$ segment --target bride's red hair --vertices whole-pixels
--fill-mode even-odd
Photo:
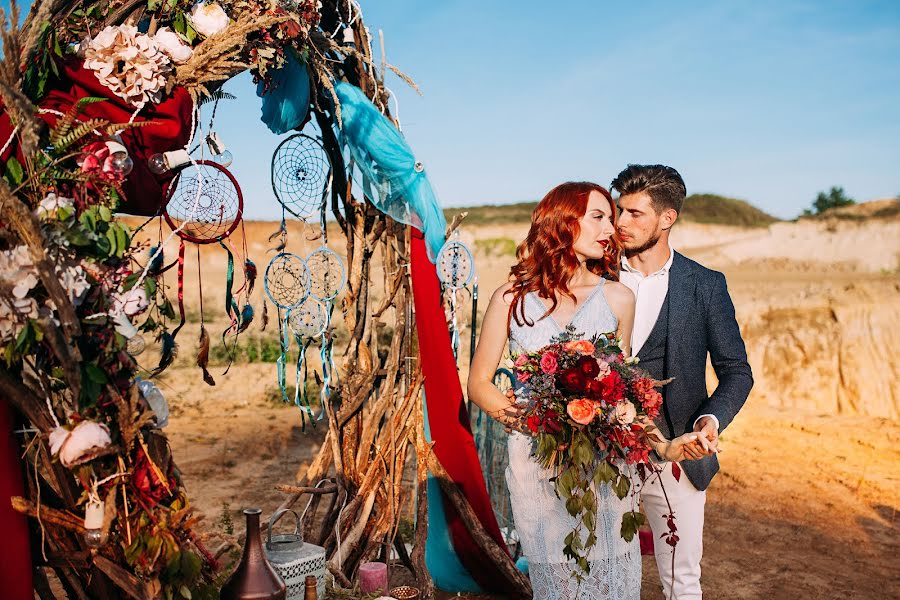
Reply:
[[[610,194],[603,186],[589,182],[566,182],[552,189],[538,204],[533,212],[530,230],[525,240],[518,246],[516,254],[518,263],[510,269],[511,288],[507,293],[513,295],[510,308],[510,315],[519,325],[530,324],[525,315],[524,298],[527,293],[535,291],[539,297],[551,300],[551,306],[547,313],[551,314],[558,304],[557,292],[578,301],[567,285],[578,269],[579,262],[572,248],[580,232],[579,220],[586,214],[590,192],[597,191],[607,199],[611,207],[613,227],[617,224],[618,212]],[[618,281],[619,264],[622,245],[615,233],[603,259],[587,261],[586,267],[594,274]]]

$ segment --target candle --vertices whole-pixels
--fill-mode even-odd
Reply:
[[[363,564],[358,568],[359,583],[361,592],[368,594],[376,592],[380,593],[384,593],[387,588],[387,564],[378,562],[368,562]]]

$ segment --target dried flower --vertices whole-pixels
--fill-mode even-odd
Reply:
[[[113,93],[135,106],[141,106],[147,102],[159,102],[166,87],[166,76],[171,70],[170,60],[153,38],[138,32],[136,27],[129,25],[107,26],[91,40],[82,44],[86,67],[94,72],[101,83]]]
[[[58,454],[61,463],[67,467],[77,464],[87,455],[95,450],[105,448],[111,444],[110,432],[106,425],[90,421],[82,421],[70,431],[63,427],[57,427],[51,432],[49,437],[51,454]]]
[[[138,314],[147,308],[149,304],[145,291],[142,287],[135,287],[124,293],[112,293],[113,308],[111,312],[114,314],[123,313],[130,317]]]
[[[205,37],[209,37],[222,31],[229,25],[229,18],[220,5],[214,2],[210,3],[200,2],[193,7],[189,16],[191,23],[196,31]]]

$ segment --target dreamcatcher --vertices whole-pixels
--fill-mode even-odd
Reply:
[[[331,163],[320,141],[301,132],[291,136],[280,143],[273,154],[271,172],[273,191],[283,211],[280,229],[273,237],[280,236],[279,255],[273,258],[266,275],[266,287],[279,312],[279,332],[282,353],[279,359],[279,383],[284,401],[288,401],[284,375],[284,367],[289,349],[291,332],[299,347],[296,369],[297,379],[294,402],[303,410],[305,426],[305,416],[312,417],[307,394],[308,368],[305,359],[310,344],[317,338],[321,338],[322,385],[321,400],[324,407],[330,393],[332,376],[336,373],[332,353],[333,343],[329,333],[333,302],[345,285],[346,273],[342,259],[327,247],[327,230],[325,220],[326,202],[331,190]],[[322,246],[314,250],[304,259],[284,253],[287,244],[286,213],[306,221],[318,213],[320,219]],[[298,271],[301,261],[306,273],[305,286],[301,292]],[[292,257],[287,265],[284,255]]]
[[[212,161],[197,160],[182,168],[175,176],[165,190],[166,201],[163,216],[171,229],[180,239],[177,263],[177,292],[180,323],[170,334],[163,334],[163,354],[157,372],[165,368],[174,358],[175,338],[185,323],[184,297],[184,270],[186,243],[197,245],[198,281],[200,293],[200,348],[197,359],[198,366],[202,369],[204,381],[210,385],[216,385],[208,370],[209,338],[204,325],[204,317],[200,252],[200,245],[217,243],[225,250],[227,257],[225,307],[230,320],[228,328],[222,334],[223,344],[230,332],[235,332],[235,345],[239,334],[248,327],[253,318],[253,310],[249,302],[256,275],[256,267],[247,256],[246,235],[242,239],[243,252],[239,252],[230,241],[230,236],[242,224],[243,200],[241,189],[234,177],[225,167]],[[240,288],[234,291],[235,254],[242,258],[244,281]],[[244,304],[242,309],[238,300],[244,295]]]
[[[452,345],[454,356],[457,360],[460,344],[460,330],[458,322],[459,301],[458,292],[464,289],[470,293],[473,301],[471,330],[475,329],[474,321],[477,308],[477,281],[472,253],[465,244],[458,240],[458,230],[454,239],[447,241],[438,254],[436,261],[437,274],[448,297],[448,320],[450,328]],[[472,290],[468,287],[470,283],[474,284]]]

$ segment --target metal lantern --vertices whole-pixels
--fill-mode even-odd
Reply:
[[[308,575],[316,576],[318,598],[325,598],[326,550],[322,547],[304,542],[301,533],[301,519],[293,510],[283,509],[274,513],[269,522],[265,547],[266,556],[272,566],[283,579],[287,588],[286,600],[303,600],[305,591],[305,580]],[[295,529],[293,533],[273,535],[272,531],[275,524],[284,514],[289,512],[295,516]]]

